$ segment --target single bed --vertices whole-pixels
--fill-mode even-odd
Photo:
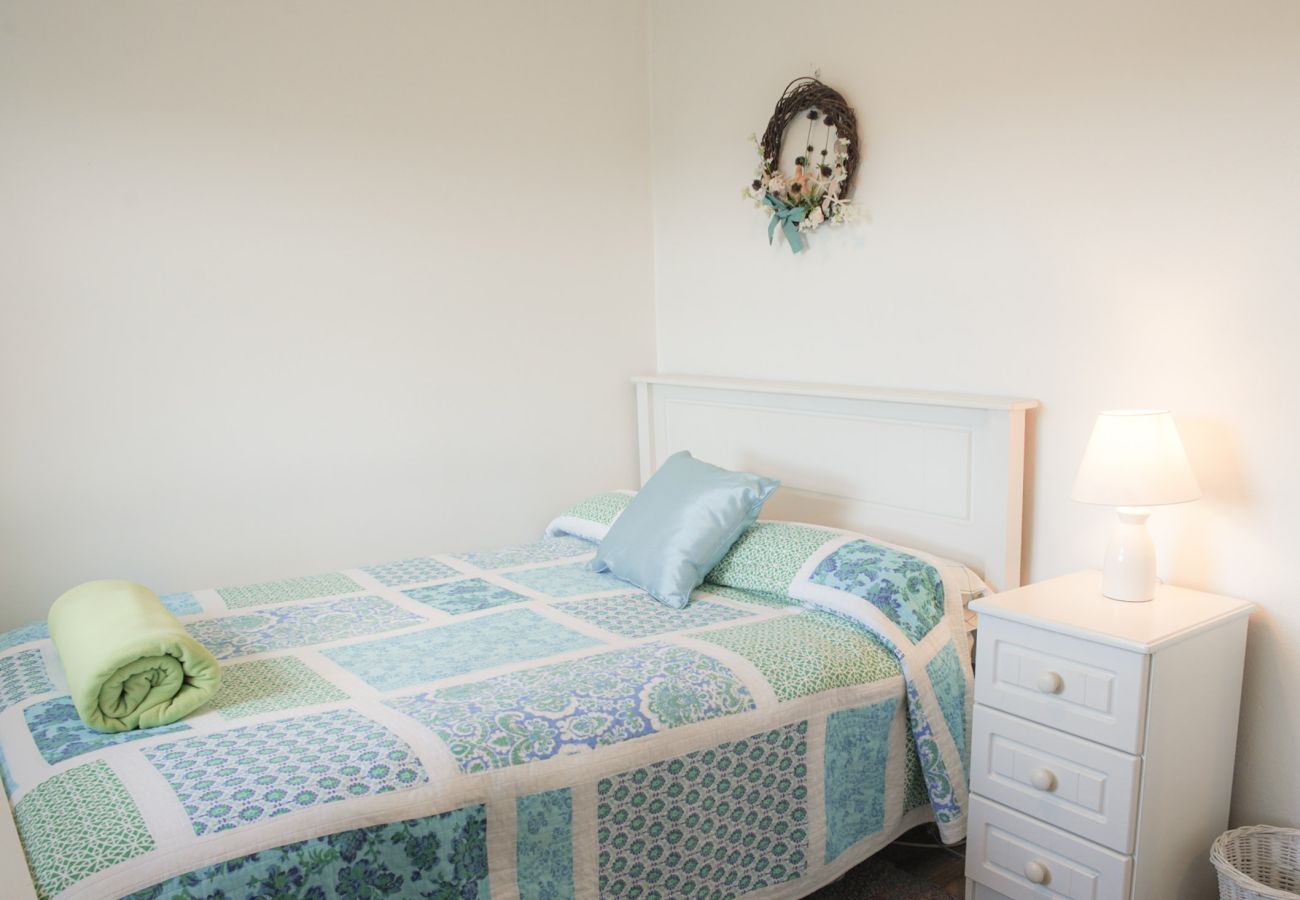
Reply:
[[[637,381],[643,481],[674,450],[686,448],[723,466],[761,471],[784,480],[764,519],[740,541],[684,610],[671,610],[620,581],[586,570],[594,545],[630,498],[626,491],[596,495],[559,515],[541,541],[500,550],[424,557],[282,581],[170,595],[163,601],[223,664],[223,688],[209,706],[174,726],[107,736],[85,729],[71,707],[56,654],[40,623],[0,635],[0,772],[12,817],[0,817],[0,843],[31,872],[36,895],[76,897],[349,896],[474,897],[800,897],[835,878],[913,825],[937,818],[950,840],[963,832],[970,696],[962,598],[978,586],[967,565],[999,587],[1018,585],[1024,415],[1030,401],[659,376]],[[938,597],[932,622],[877,604],[858,622],[845,572],[865,566],[903,591]],[[885,541],[940,553],[947,559],[893,549]]]

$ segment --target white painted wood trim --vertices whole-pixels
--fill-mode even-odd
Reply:
[[[1100,644],[1145,654],[1188,640],[1231,621],[1248,617],[1254,606],[1249,602],[1165,584],[1158,585],[1154,600],[1143,603],[1129,603],[1105,598],[1101,592],[1101,572],[1088,570],[1037,583],[1014,593],[993,595],[973,601],[969,606],[983,617],[1019,623]]]
[[[0,872],[4,873],[3,896],[12,900],[36,900],[37,896],[13,817],[10,804],[2,786],[0,786],[0,807],[4,811],[0,816]]]
[[[1247,631],[1246,618],[1220,622],[1173,646],[1163,646],[1152,656],[1142,785],[1138,812],[1132,897],[1141,900],[1210,900],[1218,895],[1216,874],[1208,859],[1211,842],[1228,828]]]
[[[997,456],[1005,456],[1007,468],[1001,526],[1006,536],[1004,547],[1005,557],[1001,567],[1003,574],[997,586],[1003,591],[1021,586],[1023,537],[1025,410],[1030,406],[1012,406],[1003,414],[989,415],[1003,427],[993,429],[992,437],[1000,442],[1005,437],[1005,447],[999,446]],[[1017,401],[1037,406],[1035,401]]]
[[[723,467],[752,471],[780,479],[783,484],[765,507],[764,518],[795,520],[837,527],[928,552],[969,566],[999,591],[1021,585],[1026,410],[1038,405],[1034,400],[934,392],[680,375],[636,376],[640,475],[643,484],[671,453],[684,449]]]
[[[1037,408],[1038,400],[994,395],[984,395],[891,388],[804,382],[754,380],[696,375],[670,374],[633,376],[634,383],[653,385],[667,385],[805,396],[830,397],[937,406],[994,410],[1023,410]]]
[[[638,450],[640,483],[644,484],[654,472],[652,446],[653,424],[653,412],[650,402],[650,387],[648,383],[638,382],[636,386],[638,426]]]

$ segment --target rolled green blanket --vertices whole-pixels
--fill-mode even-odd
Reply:
[[[73,703],[82,721],[92,729],[112,733],[171,724],[204,704],[216,693],[220,683],[220,667],[212,654],[191,636],[151,590],[129,581],[105,580],[81,584],[56,599],[48,616],[49,633],[63,666]]]

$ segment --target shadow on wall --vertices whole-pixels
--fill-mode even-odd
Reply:
[[[1258,496],[1249,478],[1236,428],[1221,420],[1178,417],[1178,429],[1202,490],[1202,498],[1180,519],[1181,527],[1174,540],[1168,542],[1173,554],[1169,580],[1213,591],[1215,585],[1233,581],[1233,572],[1223,570],[1224,556],[1219,545],[1226,529],[1250,518],[1258,505]],[[1284,644],[1278,623],[1267,607],[1257,605],[1249,621],[1242,704],[1242,722],[1268,717],[1285,732],[1273,751],[1249,746],[1251,732],[1243,727],[1238,733],[1238,759],[1277,756],[1269,763],[1286,769],[1295,765],[1284,748],[1300,745],[1300,721],[1294,716],[1278,715],[1278,710],[1300,709],[1300,689],[1286,680],[1288,648]],[[1256,824],[1242,821],[1235,807],[1229,825]]]
[[[1246,477],[1236,430],[1221,420],[1178,417],[1177,428],[1202,491],[1201,503],[1228,518],[1245,511],[1252,505],[1252,493]],[[1209,586],[1220,582],[1222,573],[1214,571],[1218,560],[1209,509],[1197,509],[1196,513],[1182,518],[1183,526],[1173,547],[1173,559],[1169,570],[1174,583]]]

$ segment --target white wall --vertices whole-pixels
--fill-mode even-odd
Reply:
[[[1300,5],[1292,2],[918,2],[826,2],[805,8],[777,2],[660,0],[652,6],[652,115],[658,351],[660,370],[1022,394],[1043,401],[1034,426],[1027,574],[1035,580],[1099,563],[1112,513],[1071,502],[1068,491],[1094,415],[1102,408],[1158,405],[1173,408],[1204,487],[1202,502],[1158,512],[1153,520],[1166,579],[1255,600],[1233,820],[1300,823],[1300,589],[1294,561],[1300,540],[1300,386],[1295,361],[1300,322]],[[821,230],[802,257],[766,245],[765,222],[739,195],[757,160],[745,137],[762,129],[784,84],[814,66],[856,106],[867,149],[856,193],[871,222],[837,234]]]
[[[501,3],[214,2],[21,0],[0,5],[0,576],[0,629],[39,617],[61,590],[90,577],[127,577],[167,591],[297,574],[400,557],[532,539],[555,513],[587,492],[635,483],[634,403],[626,377],[653,366],[646,23],[643,4],[591,2]]]

